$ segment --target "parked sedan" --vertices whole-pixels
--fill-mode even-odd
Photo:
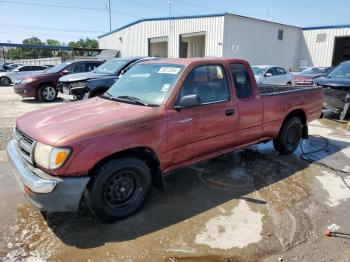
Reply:
[[[130,65],[139,60],[144,59],[144,57],[131,57],[129,58],[118,58],[111,60],[100,66],[93,71],[87,73],[83,73],[77,74],[70,76],[64,76],[59,79],[59,91],[66,95],[71,95],[75,97],[75,99],[82,99],[87,91],[85,85],[88,80],[98,79],[102,79],[106,78],[106,81],[110,87],[114,83],[116,78]],[[99,88],[95,88],[94,91],[90,93],[90,97],[98,96],[104,93],[106,89],[104,86],[101,90]]]
[[[33,73],[33,72],[37,72],[46,70],[49,68],[45,66],[41,66],[23,65],[25,66],[20,66],[15,68],[8,72],[4,72],[0,73],[0,85],[3,86],[8,86],[14,83],[17,78],[23,77]]]
[[[252,69],[255,77],[258,84],[264,84],[283,85],[287,85],[285,84],[291,85],[293,80],[293,75],[285,69],[281,67],[268,65],[260,65],[258,66],[253,66]]]
[[[314,85],[314,78],[327,74],[332,68],[330,67],[314,67],[305,70],[299,74],[294,75],[293,78],[293,83],[294,85],[298,85],[309,86]]]
[[[343,120],[350,116],[350,61],[347,61],[340,64],[327,74],[323,77],[319,77],[314,80],[317,85],[323,87],[324,91],[324,107],[327,109],[340,114],[340,119]]]
[[[50,102],[56,100],[58,93],[58,79],[63,76],[69,74],[92,71],[97,67],[103,63],[103,61],[91,60],[93,61],[80,61],[66,62],[58,65],[43,72],[35,74],[15,80],[14,91],[22,97],[34,97],[38,99],[43,102]]]
[[[84,99],[88,99],[94,97],[99,96],[105,93],[121,76],[138,63],[152,60],[161,59],[158,57],[147,57],[145,58],[139,59],[132,63],[124,69],[123,69],[119,75],[113,75],[96,79],[88,80],[85,85],[85,89],[81,90],[79,90],[79,93],[73,93],[77,99],[83,98]]]

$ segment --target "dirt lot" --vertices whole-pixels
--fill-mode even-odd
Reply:
[[[51,104],[40,104],[33,100],[22,101],[19,97],[13,94],[11,88],[0,87],[0,261],[189,261],[282,261],[350,261],[350,235],[335,237],[324,237],[323,232],[330,226],[338,226],[340,232],[350,233],[350,190],[343,182],[350,184],[350,175],[343,175],[343,181],[339,174],[322,166],[311,165],[300,159],[301,150],[290,156],[281,156],[274,152],[271,143],[255,146],[177,171],[167,177],[165,191],[153,189],[143,209],[135,215],[125,220],[112,224],[106,224],[93,217],[86,208],[82,207],[77,214],[43,214],[29,204],[22,195],[11,172],[5,153],[5,144],[10,138],[16,117],[22,114]],[[344,171],[350,172],[350,132],[346,131],[345,124],[334,121],[331,115],[326,119],[315,121],[310,124],[310,140],[303,142],[306,152],[321,147],[325,141],[315,135],[321,135],[329,139],[329,147],[316,155],[323,163]]]

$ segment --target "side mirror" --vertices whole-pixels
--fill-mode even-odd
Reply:
[[[71,73],[67,70],[63,70],[62,73],[64,75]]]
[[[272,77],[272,73],[267,73],[266,72],[265,77]]]
[[[177,108],[188,108],[197,106],[201,105],[201,102],[199,96],[195,94],[191,94],[193,95],[187,95],[182,97],[180,101],[179,107]]]

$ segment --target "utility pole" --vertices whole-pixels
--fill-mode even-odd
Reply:
[[[110,33],[112,31],[111,22],[111,0],[108,0],[108,5],[109,19],[109,25]]]
[[[170,46],[169,43],[171,44],[171,40],[170,42],[171,38],[172,26],[172,4],[171,0],[168,0],[169,8],[169,28],[168,41],[168,49],[169,49],[168,52],[168,57],[172,57],[169,51],[172,51],[171,50],[172,49],[170,48],[169,47]]]

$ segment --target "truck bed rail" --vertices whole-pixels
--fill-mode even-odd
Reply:
[[[288,93],[304,91],[316,90],[322,88],[320,87],[301,86],[285,85],[260,85],[258,86],[260,94],[263,96],[267,96],[283,94]]]

